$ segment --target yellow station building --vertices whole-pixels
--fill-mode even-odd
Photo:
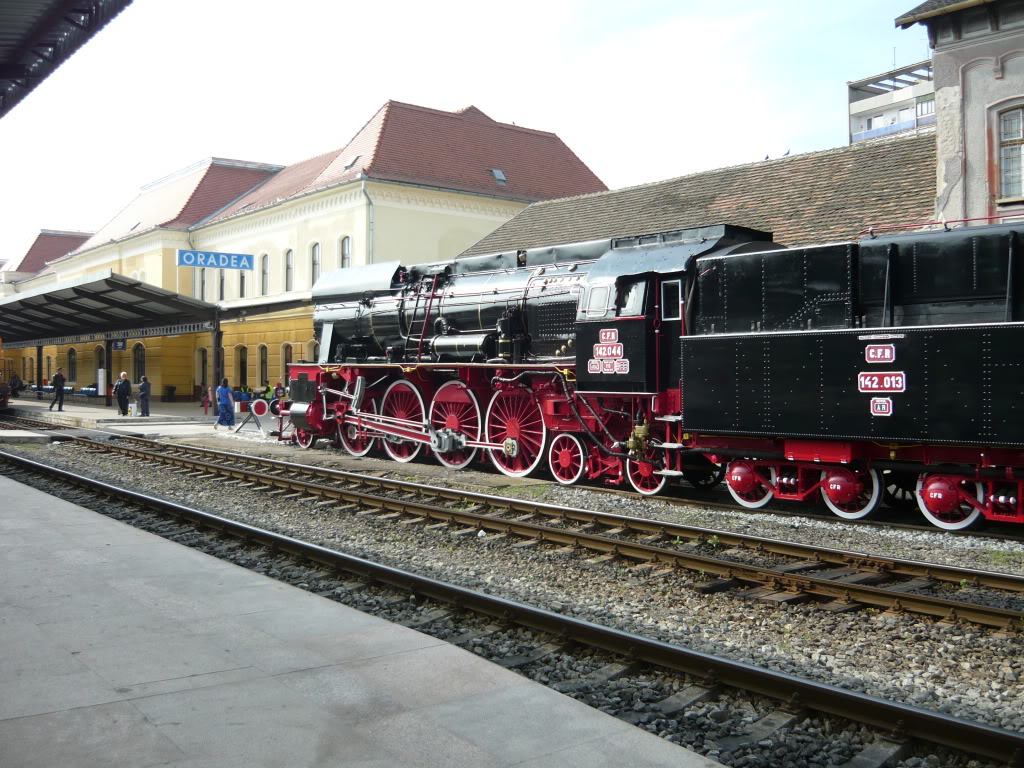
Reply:
[[[214,305],[221,335],[164,322],[159,334],[127,331],[101,334],[88,321],[59,336],[5,344],[5,354],[25,381],[37,384],[63,366],[69,385],[79,388],[98,382],[99,371],[128,372],[134,383],[147,374],[157,394],[175,386],[176,399],[196,398],[213,380],[219,367],[214,339],[221,341],[223,372],[235,386],[263,387],[280,379],[288,362],[316,359],[310,288],[322,272],[397,259],[409,264],[455,257],[534,201],[602,191],[607,188],[556,134],[497,122],[474,107],[451,113],[389,100],[343,148],[288,166],[210,158],[148,185],[95,234],[44,230],[28,253],[12,260],[0,275],[0,306],[40,296],[40,312],[74,312],[74,305],[42,302],[80,289],[73,287],[111,273]],[[253,255],[253,271],[176,266],[179,250]]]

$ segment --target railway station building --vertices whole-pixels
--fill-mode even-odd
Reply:
[[[176,399],[195,398],[221,369],[234,386],[264,387],[280,379],[288,362],[316,358],[310,289],[322,272],[383,261],[424,262],[454,257],[535,200],[600,191],[607,188],[554,133],[496,122],[474,106],[451,113],[389,100],[343,148],[287,166],[210,157],[148,185],[94,234],[43,231],[30,251],[0,272],[0,315],[5,351],[24,380],[37,384],[63,366],[71,387],[106,386],[123,369],[136,383],[147,374],[157,394],[174,386]],[[177,266],[177,250],[252,255],[253,270]]]

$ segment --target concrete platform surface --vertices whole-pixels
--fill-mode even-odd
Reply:
[[[143,768],[156,765],[171,768],[367,768],[520,766],[524,768],[703,767],[719,765],[436,639],[384,621],[133,528],[0,477],[0,727],[0,768]]]

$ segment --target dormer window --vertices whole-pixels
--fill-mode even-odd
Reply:
[[[507,180],[505,174],[502,169],[492,168],[491,167],[490,171],[494,177],[495,181],[500,185],[507,185]]]
[[[359,155],[353,155],[346,160],[342,170],[347,171],[352,169],[359,160],[361,156]]]

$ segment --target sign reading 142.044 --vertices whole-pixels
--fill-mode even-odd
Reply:
[[[231,269],[254,270],[254,256],[250,254],[241,254],[187,250],[178,249],[177,254],[177,265],[180,266]]]

